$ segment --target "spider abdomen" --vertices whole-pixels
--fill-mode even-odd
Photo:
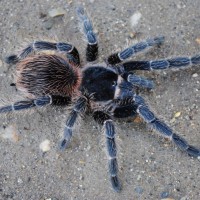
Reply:
[[[22,91],[30,98],[34,98],[40,96],[49,95],[72,96],[73,92],[79,87],[81,80],[79,72],[76,66],[68,63],[66,59],[60,56],[53,54],[54,55],[39,54],[41,55],[36,55],[28,57],[23,60],[17,65],[16,84],[17,88]]]

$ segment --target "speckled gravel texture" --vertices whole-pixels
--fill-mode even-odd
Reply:
[[[57,150],[58,142],[61,136],[65,121],[69,112],[68,108],[64,109],[47,107],[42,109],[37,109],[1,116],[0,126],[5,128],[14,123],[20,134],[20,141],[14,142],[0,137],[0,200],[70,200],[74,199],[81,200],[119,200],[123,199],[127,200],[144,199],[152,200],[166,198],[178,200],[198,200],[200,196],[200,161],[192,158],[179,150],[167,140],[160,137],[143,123],[139,124],[128,121],[116,121],[119,147],[120,178],[123,185],[122,193],[115,193],[111,188],[107,172],[107,162],[101,129],[88,117],[80,123],[69,149],[62,153]],[[200,45],[196,39],[200,37],[200,0],[130,0],[124,1],[116,0],[106,1],[88,0],[84,1],[44,0],[29,1],[25,0],[0,0],[0,97],[2,105],[24,98],[10,85],[13,81],[14,66],[10,67],[3,62],[6,55],[16,52],[31,41],[40,39],[62,41],[67,41],[75,45],[79,50],[84,61],[85,43],[78,27],[75,9],[77,5],[83,5],[93,22],[100,45],[99,63],[103,61],[110,53],[121,50],[129,45],[145,39],[164,34],[166,41],[162,46],[133,58],[137,60],[150,59],[148,60],[184,55],[188,56],[200,53]],[[178,133],[194,145],[200,147],[200,65],[178,71],[170,70],[151,72],[136,72],[141,75],[153,79],[157,85],[153,91],[141,91],[141,95],[145,98],[152,109],[160,118],[164,120]],[[47,14],[52,8],[62,8],[66,11],[64,16],[54,19],[50,19]],[[137,25],[133,28],[130,24],[130,18],[136,12],[142,13]],[[48,152],[42,153],[39,147],[44,140],[49,140],[51,147]],[[181,112],[180,116],[173,119],[176,112]]]

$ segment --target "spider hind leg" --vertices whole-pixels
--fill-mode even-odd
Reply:
[[[66,97],[59,96],[53,95],[52,96],[48,95],[49,96],[42,96],[35,99],[28,100],[24,100],[16,102],[11,105],[5,106],[0,107],[0,113],[5,113],[9,112],[22,110],[29,109],[35,107],[42,107],[47,105],[51,105],[64,106],[69,105],[70,101],[71,103],[71,98],[66,96]]]
[[[39,107],[49,104],[51,104],[51,97],[49,96],[42,96],[44,97],[40,97],[36,99],[30,100],[24,100],[13,103],[12,105],[0,107],[0,113],[4,113],[13,111],[17,111],[21,110],[28,109],[32,108],[36,106]]]

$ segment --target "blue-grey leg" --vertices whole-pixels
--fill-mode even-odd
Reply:
[[[64,132],[63,137],[60,143],[60,147],[59,145],[60,150],[64,150],[69,146],[71,139],[73,133],[72,130],[78,117],[82,114],[83,114],[86,109],[88,104],[88,100],[87,98],[83,96],[84,97],[80,97],[76,102],[66,122]]]
[[[107,59],[108,64],[114,65],[123,61],[126,59],[130,58],[130,57],[135,55],[136,54],[152,47],[157,45],[161,45],[164,41],[164,37],[162,36],[158,37],[156,37],[152,39],[148,39],[145,41],[143,41],[134,45],[129,47],[122,51],[117,53],[115,53],[109,56]]]
[[[168,59],[159,60],[145,61],[134,61],[126,62],[122,64],[122,70],[124,70],[126,72],[137,70],[149,70],[147,71],[154,70],[158,70],[174,68],[180,68],[187,67],[187,66],[200,64],[200,55],[195,55],[197,56],[187,57],[179,57]]]
[[[51,96],[43,96],[45,97],[41,97],[33,100],[24,100],[16,102],[11,105],[0,107],[0,113],[4,113],[8,112],[21,110],[28,109],[35,107],[41,107],[45,105],[51,104]]]
[[[135,113],[139,114],[139,115],[144,121],[150,125],[161,134],[165,137],[170,139],[179,148],[187,153],[191,156],[198,158],[200,158],[200,149],[188,144],[188,142],[180,136],[173,132],[173,130],[165,123],[157,118],[154,113],[150,110],[144,99],[140,96],[132,93],[132,97],[128,97],[123,99],[116,99],[109,103],[108,106],[107,110],[111,112],[114,116],[118,118],[131,116],[135,116]],[[126,114],[128,115],[124,115],[120,113],[119,114],[120,108],[120,107],[124,107],[126,106],[127,111],[123,111],[128,113]],[[133,109],[131,113],[130,109]]]
[[[156,117],[152,111],[151,112],[148,106],[145,102],[143,98],[137,95],[134,95],[133,99],[134,101],[134,103],[137,107],[136,111],[143,120],[149,124],[156,130],[160,133],[165,137],[170,139],[177,147],[189,154],[191,156],[195,157],[200,158],[200,149],[199,149],[188,144],[188,142],[180,136],[173,132],[173,130],[163,122]]]
[[[55,105],[64,106],[69,105],[70,101],[71,103],[71,98],[69,97],[55,96],[57,95],[50,96],[44,96],[36,98],[38,99],[24,100],[16,102],[11,105],[0,107],[0,113],[4,113],[9,112],[22,110],[29,109],[35,107],[42,107],[48,105]]]
[[[75,47],[70,44],[61,42],[57,43],[55,43],[44,41],[36,41],[30,44],[25,48],[17,55],[11,55],[7,57],[6,56],[5,62],[8,64],[15,64],[21,60],[22,60],[32,53],[34,52],[47,50],[51,50],[60,52],[65,53],[70,62],[72,62],[77,65],[80,65],[80,60],[78,51]]]
[[[110,116],[107,114],[101,111],[95,111],[93,114],[93,116],[94,120],[98,122],[99,124],[103,125],[104,132],[106,139],[106,144],[108,156],[108,162],[110,178],[113,189],[117,192],[119,192],[121,189],[121,185],[118,176],[118,171],[117,154],[117,150],[115,140],[115,134],[116,134],[114,125],[112,120]]]
[[[145,88],[150,89],[154,88],[154,82],[151,80],[149,80],[145,78],[138,76],[132,73],[125,73],[122,75],[125,80],[126,80],[134,86],[142,87]]]
[[[88,45],[87,43],[86,54],[86,60],[90,62],[95,61],[97,59],[98,53],[98,44],[96,36],[93,30],[93,27],[91,22],[85,12],[83,8],[82,7],[78,7],[77,10],[77,14],[81,23],[81,27],[85,36],[87,39]]]

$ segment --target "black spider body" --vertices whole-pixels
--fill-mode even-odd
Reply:
[[[194,157],[200,157],[200,150],[188,144],[183,138],[178,135],[166,124],[155,116],[143,98],[136,93],[135,86],[151,89],[155,86],[152,81],[134,74],[135,70],[161,70],[171,68],[178,68],[187,66],[200,64],[200,55],[189,57],[176,57],[172,59],[168,59],[148,61],[135,61],[123,62],[128,58],[133,55],[146,49],[157,45],[161,45],[164,41],[164,37],[161,36],[149,39],[129,47],[120,52],[110,55],[104,64],[93,64],[81,66],[78,50],[71,44],[62,42],[54,43],[46,41],[36,41],[30,44],[17,55],[12,55],[6,58],[7,64],[17,64],[16,83],[17,88],[23,92],[28,99],[16,102],[11,105],[0,107],[0,113],[20,110],[49,105],[59,105],[66,106],[73,103],[73,108],[66,121],[64,130],[63,137],[60,143],[60,149],[63,150],[67,148],[73,135],[73,128],[77,120],[78,116],[82,116],[82,114],[91,114],[94,120],[103,126],[108,156],[108,164],[109,174],[112,186],[115,191],[121,191],[121,185],[118,176],[117,151],[115,139],[116,133],[113,118],[117,118],[134,117],[138,115],[147,123],[153,127],[159,133],[170,140],[182,150]],[[86,58],[87,62],[96,61],[98,53],[98,43],[90,21],[82,8],[78,8],[77,12],[83,28],[83,31],[87,39]],[[30,55],[34,52],[42,51],[45,50],[54,50],[56,54],[43,54]]]
[[[117,74],[112,70],[107,67],[108,68],[101,66],[95,66],[97,65],[86,68],[87,69],[83,70],[83,75],[82,79],[81,88],[80,89],[83,94],[86,93],[87,93],[90,95],[94,94],[93,95],[93,97],[95,101],[103,101],[112,100],[114,97],[116,89],[118,77],[118,74]]]

